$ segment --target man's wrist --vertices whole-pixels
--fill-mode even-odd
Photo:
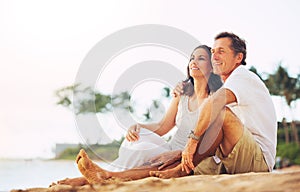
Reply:
[[[191,130],[190,134],[189,132],[188,138],[190,138],[192,140],[199,142],[200,140],[200,136],[196,136],[193,130]]]

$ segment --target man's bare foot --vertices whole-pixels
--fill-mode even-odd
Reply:
[[[97,165],[91,161],[86,152],[85,152],[82,148],[77,156],[76,161],[76,162],[80,171],[87,181],[91,184],[103,183],[104,181],[105,180],[111,177],[109,173],[105,170],[101,168]]]
[[[179,163],[179,165],[171,169],[169,169],[161,171],[151,171],[149,172],[150,176],[162,178],[164,179],[173,178],[181,177],[189,175],[190,174],[188,174],[184,171],[181,170],[181,166]]]
[[[78,186],[82,186],[88,184],[89,184],[87,180],[83,177],[78,177],[80,178],[68,178],[61,180],[57,181],[57,184],[54,184],[50,185],[50,187],[56,185],[65,185]]]

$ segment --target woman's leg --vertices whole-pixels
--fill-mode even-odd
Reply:
[[[82,186],[88,184],[89,184],[87,180],[83,177],[80,177],[76,178],[68,178],[61,180],[60,180],[55,183],[53,183],[49,186],[51,187],[57,185],[65,185],[78,186]]]
[[[124,140],[121,145],[119,151],[118,158],[112,162],[111,162],[107,168],[107,170],[108,170],[115,172],[119,171],[118,172],[134,168],[140,166],[147,161],[153,157],[154,157],[164,152],[169,151],[170,151],[170,148],[168,144],[162,137],[151,131],[147,129],[141,127],[140,132],[140,136],[139,140],[134,142],[130,142],[125,139]]]
[[[119,172],[111,172],[104,169],[103,169],[94,163],[93,163],[84,150],[81,150],[78,155],[76,161],[78,165],[79,170],[90,184],[102,183],[108,181],[106,180],[116,178],[124,181],[141,179],[146,177],[150,177],[149,172],[152,171],[158,170],[159,164],[150,164],[131,169],[125,171]],[[173,168],[178,165],[179,165],[180,161],[176,161],[176,162],[169,166],[164,169],[167,169]]]

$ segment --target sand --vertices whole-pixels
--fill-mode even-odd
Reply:
[[[278,191],[295,192],[300,191],[300,166],[294,166],[280,170],[277,170],[271,173],[250,173],[230,175],[225,174],[212,176],[208,175],[189,176],[180,178],[168,179],[162,179],[151,177],[135,181],[123,182],[115,181],[109,184],[95,185],[87,185],[80,187],[75,187],[64,185],[58,185],[47,188],[35,188],[19,190],[12,190],[12,192],[79,192],[107,192],[115,191],[120,192],[137,192],[158,191],[162,192],[179,191],[211,191],[246,192],[251,191],[260,192],[273,191],[280,192]]]

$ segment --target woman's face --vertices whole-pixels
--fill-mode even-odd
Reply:
[[[190,76],[194,78],[194,79],[206,77],[207,79],[212,71],[212,67],[210,59],[208,54],[206,50],[202,48],[199,48],[195,50],[191,56],[189,64],[189,70]]]

